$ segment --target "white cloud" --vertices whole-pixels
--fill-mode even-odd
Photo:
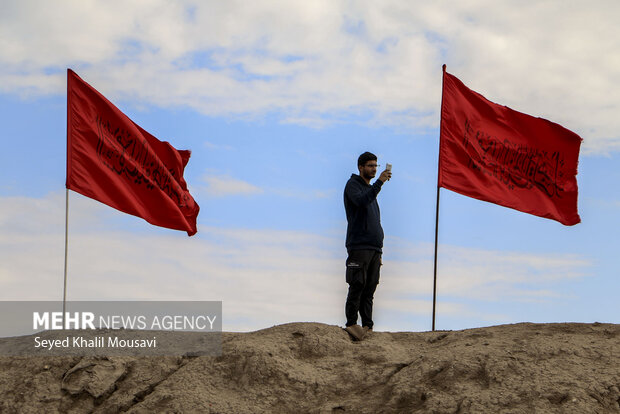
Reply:
[[[264,192],[264,190],[247,182],[228,176],[221,176],[209,175],[204,178],[207,183],[207,194],[211,196],[218,197],[234,195],[246,195],[259,194]]]
[[[280,197],[304,200],[310,200],[330,198],[336,194],[336,190],[307,190],[303,191],[296,189],[277,188],[267,187],[259,187],[245,181],[226,175],[218,175],[208,174],[203,178],[207,184],[205,191],[207,195],[213,197],[244,196],[268,193]]]
[[[620,3],[615,1],[579,2],[549,2],[441,1],[431,2],[397,0],[377,2],[315,1],[305,3],[281,1],[148,1],[50,2],[32,0],[2,2],[0,17],[0,91],[23,94],[64,93],[64,68],[70,66],[108,97],[130,99],[162,106],[188,106],[208,115],[255,117],[276,111],[284,122],[318,125],[350,119],[415,128],[437,127],[440,96],[441,64],[487,98],[530,114],[548,118],[578,132],[585,139],[583,151],[603,153],[620,149],[619,88],[620,59],[616,52],[620,29],[615,19],[620,12]]]
[[[439,244],[438,283],[437,289],[443,297],[473,299],[494,302],[505,300],[516,301],[529,301],[552,300],[559,295],[549,288],[557,283],[588,276],[587,272],[591,263],[585,258],[567,254],[552,254],[523,252],[495,251],[491,249],[479,249]],[[398,296],[401,286],[405,288],[400,292],[416,292],[426,295],[432,293],[433,256],[433,246],[424,244],[412,246],[404,240],[388,237],[386,250],[395,254],[392,271],[396,275],[392,293]],[[432,275],[425,279],[412,278],[411,275]],[[408,258],[416,258],[415,262]]]
[[[253,330],[291,321],[313,321],[335,324],[343,324],[343,308],[347,290],[344,278],[345,253],[341,236],[325,236],[304,232],[276,230],[259,230],[201,227],[197,236],[189,238],[183,232],[163,231],[86,198],[72,195],[70,204],[68,300],[222,300],[224,312],[224,330]],[[441,246],[439,276],[440,308],[443,316],[476,318],[482,324],[515,321],[510,315],[490,315],[463,301],[490,303],[554,302],[558,299],[555,288],[574,278],[583,277],[589,263],[579,256],[520,253]],[[64,197],[58,194],[41,199],[21,197],[3,197],[0,201],[0,300],[60,300],[62,296],[64,253]],[[425,244],[411,244],[404,240],[387,238],[381,284],[377,293],[377,323],[382,329],[411,330],[413,325],[400,325],[394,317],[421,320],[417,329],[426,329],[431,310],[432,286],[432,247]],[[123,226],[132,227],[131,231],[123,231]]]

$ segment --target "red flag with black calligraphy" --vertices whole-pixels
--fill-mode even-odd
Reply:
[[[190,237],[197,232],[196,222],[199,207],[189,192],[183,176],[184,169],[190,157],[190,151],[176,149],[167,142],[160,141],[131,120],[95,89],[68,68],[67,99],[67,172],[66,187],[85,196],[99,201],[123,212],[140,217],[154,225],[186,231]]]
[[[555,220],[565,225],[573,225],[580,222],[577,208],[578,188],[576,179],[579,153],[582,140],[578,135],[555,123],[518,112],[507,107],[490,102],[481,95],[469,89],[456,77],[446,72],[444,67],[443,78],[438,185],[466,196],[493,203],[538,216]]]

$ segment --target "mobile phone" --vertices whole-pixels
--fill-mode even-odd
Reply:
[[[386,170],[391,172],[392,168],[392,164],[388,163],[386,163]]]

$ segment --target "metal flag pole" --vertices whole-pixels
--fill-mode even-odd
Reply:
[[[434,258],[434,267],[433,290],[432,324],[432,331],[435,331],[436,309],[437,278],[437,267],[438,245],[438,229],[439,213],[440,191],[440,167],[441,155],[439,150],[438,153],[438,178],[437,185],[436,208],[435,233]],[[443,71],[442,76],[442,97],[440,113],[440,142],[441,140],[442,115],[443,107],[443,78],[445,77],[446,65],[441,66]]]
[[[66,203],[65,226],[65,246],[64,269],[64,276],[63,299],[63,304],[62,317],[63,329],[65,326],[65,317],[66,305],[67,283],[67,273],[68,251],[68,219],[69,197],[69,191],[67,187],[66,192]]]
[[[440,191],[440,187],[438,184],[437,188],[436,209],[435,232],[435,237],[434,260],[434,268],[433,291],[433,296],[432,319],[432,331],[435,331],[436,302],[437,272],[437,267],[438,245],[438,231],[439,209]]]
[[[65,247],[64,270],[63,299],[62,319],[63,329],[65,328],[66,301],[67,287],[68,248],[68,225],[69,193],[70,159],[69,152],[70,154],[70,116],[71,112],[70,97],[70,88],[71,70],[67,67],[67,105],[66,132],[67,136],[66,175],[67,178],[65,186],[66,190],[65,226]]]

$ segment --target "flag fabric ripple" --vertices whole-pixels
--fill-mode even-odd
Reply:
[[[578,188],[576,179],[581,138],[566,128],[542,118],[537,118],[491,102],[468,88],[456,77],[446,72],[444,66],[441,119],[438,185],[466,196],[493,203],[538,216],[555,220],[565,225],[573,225],[580,222],[577,205]]]
[[[131,120],[101,94],[68,68],[67,77],[67,172],[66,187],[87,197],[92,198],[121,211],[142,218],[153,225],[185,231],[191,236],[197,232],[196,220],[200,208],[189,192],[183,174],[190,157],[190,151],[176,149],[167,142],[160,141]]]

